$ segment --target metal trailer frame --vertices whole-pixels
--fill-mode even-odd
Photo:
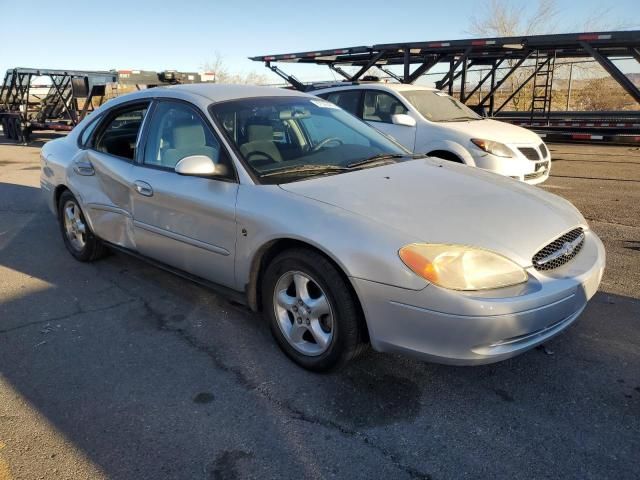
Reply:
[[[136,70],[102,71],[57,70],[26,68],[15,68],[7,70],[4,81],[0,86],[0,120],[5,136],[9,139],[24,143],[28,142],[32,132],[38,130],[47,130],[70,131],[88,114],[94,110],[94,99],[100,106],[108,95],[117,96],[117,85],[133,86],[137,89],[184,83],[195,83],[203,81],[199,73],[191,72],[180,72],[173,70],[167,70],[160,72]],[[30,101],[30,93],[33,78],[47,77],[51,83],[49,92],[42,101]],[[111,85],[111,91],[107,91],[107,85]]]
[[[0,118],[5,136],[9,139],[27,143],[34,130],[70,130],[94,109],[93,102],[96,97],[101,105],[106,91],[106,84],[117,82],[117,74],[113,71],[92,71],[58,70],[23,68],[7,69],[3,83],[0,87]],[[51,83],[47,96],[41,102],[30,102],[30,93],[33,78],[48,77]]]
[[[554,66],[556,59],[590,58],[596,61],[640,105],[640,89],[613,63],[613,59],[632,58],[640,63],[640,30],[558,34],[474,39],[381,44],[335,49],[249,57],[254,61],[264,62],[265,66],[299,90],[308,91],[319,87],[304,83],[280,69],[275,63],[282,62],[325,65],[351,83],[366,80],[365,74],[371,67],[377,67],[398,82],[412,84],[438,64],[448,64],[448,69],[436,83],[436,87],[454,94],[454,84],[459,78],[461,85],[458,94],[462,102],[469,103],[476,92],[488,83],[488,91],[477,104],[470,106],[491,116],[499,115],[508,103],[527,85],[533,82],[533,89],[528,118],[529,125],[544,123],[550,126]],[[515,71],[526,66],[532,71],[507,99],[498,104],[496,94]],[[471,68],[477,66],[488,67],[488,71],[469,92],[466,88],[466,78]],[[389,70],[388,66],[403,66],[401,75]],[[345,71],[344,66],[361,67],[353,74]]]

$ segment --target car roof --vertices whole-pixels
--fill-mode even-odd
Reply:
[[[204,98],[214,102],[219,102],[246,98],[284,96],[308,96],[307,94],[293,90],[288,90],[280,88],[249,85],[223,84],[202,83],[166,86],[147,89],[120,97],[119,98],[127,97],[128,99],[160,96],[169,97],[178,93],[182,96],[192,96]]]
[[[364,83],[352,84],[354,83],[337,84],[329,85],[331,86],[322,87],[312,90],[311,93],[315,93],[326,90],[351,89],[372,89],[400,91],[409,91],[420,90],[437,91],[436,88],[421,85],[394,83],[372,82],[362,82]]]

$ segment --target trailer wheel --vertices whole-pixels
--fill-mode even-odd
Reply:
[[[23,129],[19,118],[14,118],[14,130],[15,140],[19,143],[23,143],[24,141],[23,133]]]
[[[10,140],[15,140],[16,138],[15,126],[14,122],[12,118],[9,118],[7,122],[7,138]]]
[[[3,130],[4,137],[7,139],[9,139],[8,125],[8,122],[6,118],[2,118],[1,121],[2,126]]]

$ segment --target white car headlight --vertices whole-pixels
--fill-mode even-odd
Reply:
[[[418,275],[435,284],[448,289],[469,291],[499,288],[519,284],[527,281],[527,275],[524,269],[505,257],[487,250],[462,245],[426,244],[417,243],[407,245],[399,250],[399,256],[406,266]]]
[[[471,142],[479,148],[484,151],[491,154],[502,157],[510,158],[515,156],[515,153],[507,146],[501,143],[489,140],[481,139],[471,139]]]

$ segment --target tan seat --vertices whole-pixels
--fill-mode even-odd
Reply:
[[[188,156],[195,155],[204,155],[210,158],[217,163],[217,151],[212,147],[206,145],[206,138],[203,125],[198,121],[188,120],[174,127],[173,132],[173,137],[172,148],[166,150],[162,156],[161,165],[173,168],[182,159]]]
[[[273,126],[260,123],[258,124],[251,124],[247,126],[247,142],[240,146],[240,150],[243,155],[249,162],[261,160],[272,160],[278,162],[282,161],[282,156],[276,145],[273,141]]]

